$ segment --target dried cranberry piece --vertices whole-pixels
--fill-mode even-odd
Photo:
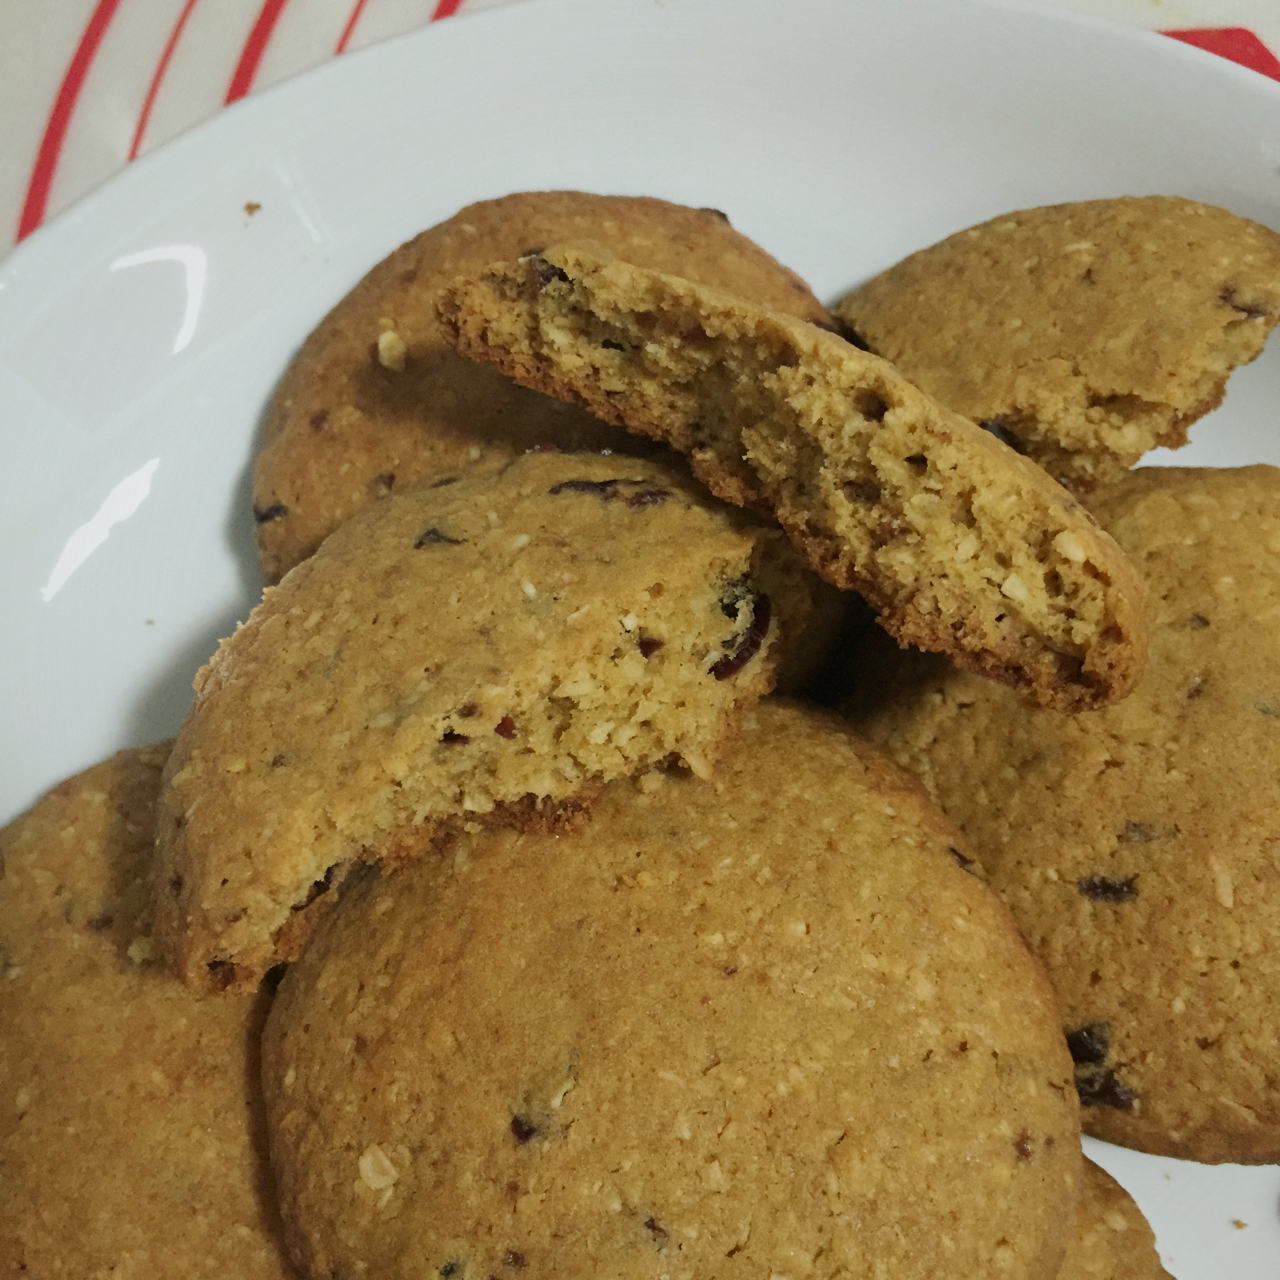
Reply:
[[[514,739],[517,735],[517,728],[512,718],[508,715],[503,717],[495,727],[494,732],[499,736],[508,740]]]
[[[513,1135],[521,1145],[527,1144],[538,1132],[537,1127],[524,1116],[516,1115],[511,1120],[510,1128]]]
[[[1098,1064],[1105,1060],[1110,1050],[1111,1032],[1110,1024],[1104,1021],[1083,1026],[1067,1034],[1066,1038],[1069,1051],[1075,1064]]]
[[[642,656],[647,659],[664,647],[665,643],[662,639],[645,634],[642,630],[638,639],[638,647]]]
[[[1132,902],[1137,899],[1136,876],[1121,878],[1093,875],[1077,881],[1077,888],[1081,894],[1093,901],[1116,904]]]
[[[528,260],[539,290],[543,290],[554,281],[569,282],[570,278],[564,270],[548,261],[540,255],[530,255]]]
[[[432,545],[463,545],[465,540],[453,538],[445,533],[437,526],[432,526],[419,535],[414,544],[415,549],[420,549]]]
[[[470,736],[459,733],[451,729],[446,729],[440,740],[441,744],[454,745],[467,745],[471,740]]]
[[[730,678],[742,669],[759,651],[767,634],[771,619],[771,603],[767,595],[760,593],[753,598],[753,615],[751,623],[743,634],[738,647],[732,654],[726,654],[711,667],[710,672],[717,681]]]

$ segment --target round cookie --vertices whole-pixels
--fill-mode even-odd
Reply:
[[[824,308],[799,278],[734,229],[723,214],[653,199],[555,191],[516,194],[473,204],[402,246],[377,266],[330,312],[306,341],[277,389],[268,415],[254,475],[253,505],[262,573],[270,584],[314,551],[324,537],[365,502],[484,457],[504,457],[550,443],[567,450],[652,453],[657,446],[515,385],[495,371],[463,359],[442,341],[434,312],[435,293],[454,277],[562,240],[597,243],[629,261],[711,284],[819,324],[828,323]]]
[[[1056,987],[1077,1072],[1085,1130],[1104,1139],[1151,1152],[1211,1162],[1280,1162],[1280,805],[1274,782],[1280,774],[1280,470],[1262,466],[1224,470],[1143,468],[1097,496],[1093,508],[1149,581],[1150,661],[1139,689],[1117,706],[1072,718],[1028,708],[998,689],[919,659],[881,668],[884,688],[863,691],[854,723],[921,778],[980,853],[986,872],[1044,962]],[[876,669],[863,655],[860,676]]]
[[[1221,402],[1229,372],[1257,356],[1280,315],[1280,235],[1222,209],[1175,197],[1147,196],[1058,205],[1012,213],[964,231],[907,258],[842,299],[833,311],[859,342],[896,364],[906,376],[954,410],[983,423],[1081,493],[1118,477],[1152,447],[1185,445],[1188,426]]]
[[[1132,1197],[1104,1170],[1086,1158],[1083,1163],[1076,1227],[1057,1280],[1174,1280],[1161,1264],[1153,1232]]]
[[[167,766],[157,825],[157,940],[167,959],[188,982],[252,986],[273,965],[289,958],[344,876],[364,860],[411,860],[454,826],[500,822],[554,822],[581,809],[592,787],[676,754],[703,775],[744,709],[772,687],[783,633],[804,625],[809,590],[781,531],[755,525],[653,460],[534,452],[395,495],[358,513],[274,589],[196,678],[198,694]]]
[[[0,1272],[49,1280],[78,1280],[109,1275],[117,1280],[187,1280],[199,1276],[233,1276],[247,1280],[286,1280],[292,1273],[280,1249],[256,1076],[258,1044],[267,994],[200,1001],[151,959],[148,894],[154,805],[168,744],[124,752],[64,782],[0,833],[0,1234]]]
[[[398,876],[364,879],[330,914],[286,976],[264,1037],[264,1086],[292,1256],[313,1276],[371,1274],[390,1280],[534,1278],[855,1277],[1056,1276],[1070,1230],[1080,1158],[1071,1074],[1049,989],[997,898],[961,868],[955,833],[912,781],[826,715],[771,699],[757,706],[710,781],[664,770],[607,786],[587,826],[557,839],[507,832],[468,836]]]

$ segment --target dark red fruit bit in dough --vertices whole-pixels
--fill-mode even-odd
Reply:
[[[329,411],[326,409],[320,409],[312,414],[309,420],[312,430],[318,432],[324,429],[327,423],[329,416]]]
[[[759,594],[754,597],[752,621],[744,633],[737,649],[731,654],[727,654],[712,666],[711,673],[717,681],[729,678],[736,674],[758,653],[767,634],[771,618],[771,604],[768,595]]]
[[[1131,902],[1137,899],[1136,875],[1125,878],[1117,878],[1095,875],[1077,881],[1077,888],[1083,895],[1093,901],[1117,904]]]
[[[659,1246],[667,1241],[669,1237],[669,1232],[652,1216],[645,1221],[645,1227],[652,1235]]]
[[[521,1252],[514,1250],[507,1250],[504,1257],[504,1264],[515,1269],[522,1269],[526,1267],[527,1263],[525,1256]]]
[[[463,745],[468,744],[471,740],[470,736],[459,733],[451,729],[446,729],[440,740],[441,743],[449,745]]]
[[[264,509],[254,507],[253,513],[256,523],[261,524],[271,522],[289,515],[287,506],[281,503],[276,503]]]
[[[463,545],[465,540],[454,538],[446,534],[439,527],[433,526],[423,532],[417,539],[414,544],[415,549],[420,549],[432,545]]]
[[[1013,1144],[1017,1158],[1021,1163],[1031,1160],[1033,1153],[1032,1137],[1029,1130],[1024,1129],[1014,1140]]]
[[[219,990],[225,990],[231,986],[235,978],[235,965],[227,960],[216,959],[208,962],[207,967],[213,986]]]
[[[1074,1062],[1078,1064],[1095,1064],[1103,1062],[1109,1053],[1111,1036],[1110,1024],[1105,1021],[1083,1026],[1067,1034],[1066,1038],[1069,1051]]]
[[[1075,1082],[1081,1106],[1105,1105],[1120,1110],[1130,1110],[1139,1095],[1120,1081],[1108,1067],[1083,1067],[1076,1070]]]
[[[665,642],[659,638],[647,635],[641,631],[638,641],[638,647],[642,656],[647,659],[664,647]]]
[[[1219,296],[1221,300],[1234,310],[1250,318],[1262,318],[1268,314],[1266,307],[1257,304],[1243,303],[1238,300],[1235,290],[1232,286],[1227,286],[1222,289]]]
[[[563,481],[555,485],[548,491],[552,497],[565,493],[578,493],[593,494],[603,501],[621,500],[630,508],[641,508],[662,504],[670,495],[670,491],[645,481],[618,478],[598,481],[584,479]]]
[[[554,281],[569,282],[568,274],[539,255],[532,255],[529,260],[539,290],[543,290]]]
[[[509,716],[504,716],[495,727],[494,732],[499,736],[508,740],[514,739],[517,735],[517,728],[513,719]]]
[[[537,1128],[525,1117],[517,1115],[511,1119],[510,1129],[517,1142],[523,1145],[529,1142],[538,1132]]]
[[[1189,626],[1193,629],[1199,630],[1207,628],[1210,624],[1207,618],[1200,614],[1196,613],[1191,615],[1189,621]]]

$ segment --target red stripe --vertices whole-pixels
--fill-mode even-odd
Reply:
[[[462,6],[463,0],[438,0],[429,21],[434,21],[455,15]]]
[[[229,104],[243,97],[249,93],[260,62],[272,34],[273,29],[288,0],[265,0],[244,45],[224,102]]]
[[[340,55],[345,51],[356,27],[367,0],[357,0],[335,50],[335,55]]]
[[[133,161],[139,153],[154,102],[177,43],[190,14],[198,0],[187,0],[170,34],[148,88],[139,116],[127,160]]]
[[[62,82],[49,117],[32,172],[19,222],[16,239],[21,240],[43,223],[56,169],[76,102],[107,28],[121,0],[98,0]]]
[[[1267,46],[1252,31],[1242,28],[1208,28],[1198,29],[1166,30],[1163,34],[1219,55],[1271,78],[1280,80],[1280,62]]]

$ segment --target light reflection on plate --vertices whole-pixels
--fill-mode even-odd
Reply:
[[[462,18],[340,60],[237,106],[141,162],[20,246],[0,268],[0,600],[0,823],[54,782],[118,748],[171,733],[185,711],[193,671],[252,605],[260,589],[249,514],[248,469],[264,403],[294,349],[331,303],[390,248],[473,199],[554,186],[657,196],[727,211],[735,225],[803,274],[827,300],[910,251],[1001,211],[1056,201],[1161,192],[1203,199],[1280,227],[1280,85],[1172,41],[1053,10],[960,0],[547,0]],[[1203,1168],[1093,1145],[1090,1151],[1133,1191],[1156,1227],[1168,1267],[1182,1280],[1272,1280],[1280,1250],[1280,1169]],[[1280,461],[1280,352],[1235,375],[1224,407],[1199,425],[1178,461],[1193,465]]]

